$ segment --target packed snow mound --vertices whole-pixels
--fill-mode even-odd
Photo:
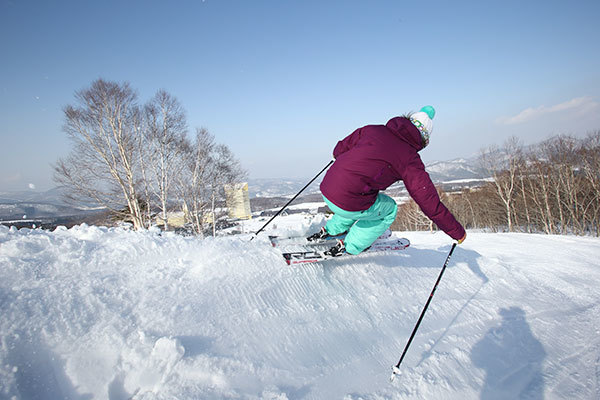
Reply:
[[[600,397],[600,239],[595,238],[470,232],[467,241],[457,248],[401,368],[403,374],[390,384],[391,368],[398,360],[450,248],[451,240],[442,233],[394,232],[411,240],[412,246],[403,252],[373,253],[297,267],[287,266],[280,254],[266,239],[267,233],[308,232],[323,222],[322,217],[303,220],[280,218],[275,229],[250,241],[250,235],[200,239],[151,230],[142,232],[86,226],[49,231],[0,228],[0,398],[5,399],[327,399],[501,399],[596,399]]]

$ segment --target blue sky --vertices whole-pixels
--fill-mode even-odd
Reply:
[[[47,189],[53,186],[51,165],[71,150],[63,128],[63,106],[74,103],[74,92],[87,87],[97,78],[130,83],[143,103],[161,88],[177,97],[187,111],[190,132],[203,126],[232,149],[253,178],[276,177],[312,178],[329,160],[335,143],[361,125],[384,123],[390,118],[431,103],[437,110],[431,144],[421,153],[424,162],[474,156],[483,147],[500,143],[513,134],[530,144],[562,132],[582,137],[600,128],[600,1],[437,1],[200,1],[34,1],[0,0],[0,190]]]

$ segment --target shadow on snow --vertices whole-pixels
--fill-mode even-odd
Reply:
[[[485,378],[480,398],[484,400],[499,399],[521,399],[542,400],[544,396],[544,386],[542,366],[546,353],[540,341],[535,338],[527,321],[525,313],[520,307],[501,308],[498,312],[502,319],[498,325],[489,329],[482,339],[473,346],[471,353],[471,360],[475,366],[485,371]]]

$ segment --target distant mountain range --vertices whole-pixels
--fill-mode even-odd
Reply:
[[[293,196],[305,186],[312,178],[304,179],[294,178],[288,179],[265,178],[261,179],[250,179],[248,182],[249,198],[255,198],[259,197],[263,198],[278,197],[289,197]],[[319,187],[322,177],[320,177],[304,191],[303,194],[319,193]]]
[[[67,203],[64,199],[63,189],[59,187],[50,190],[41,192],[32,190],[15,192],[0,192],[0,221],[60,218],[89,215],[99,210],[84,206],[76,207]],[[446,190],[458,190],[465,187],[479,185],[487,178],[482,169],[477,167],[476,159],[454,159],[456,160],[434,162],[427,165],[426,169],[435,183],[441,186]],[[249,194],[256,205],[259,198],[288,198],[294,196],[308,183],[309,179],[249,179]],[[302,197],[315,198],[311,195],[319,193],[319,185],[321,181],[322,175],[302,193]],[[400,195],[404,191],[402,184],[391,186],[390,191],[395,195]]]
[[[63,188],[58,187],[45,191],[36,191],[32,190],[26,191],[0,192],[0,221],[25,221],[38,220],[45,221],[49,219],[89,215],[98,212],[98,208],[90,207],[84,205],[77,207],[67,203],[64,198]]]
[[[487,177],[486,173],[482,168],[478,166],[476,158],[466,159],[461,158],[448,161],[436,161],[426,165],[426,169],[433,181],[437,183],[469,179],[483,179]]]
[[[439,184],[445,187],[450,186],[470,186],[480,184],[488,177],[482,168],[478,167],[476,158],[465,159],[461,158],[448,161],[436,161],[426,165],[426,169],[435,184]],[[304,187],[311,178],[306,179],[253,179],[249,180],[249,194],[251,198],[260,197],[289,197],[294,195]],[[322,179],[321,175],[317,180],[306,189],[303,194],[319,193],[319,185]]]
[[[64,205],[64,200],[62,199],[63,191],[61,188],[57,187],[46,191],[37,191],[33,190],[6,192],[0,192],[0,203],[4,204],[5,203],[27,202],[36,203],[47,203],[60,205]]]

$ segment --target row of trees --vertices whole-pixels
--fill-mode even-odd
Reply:
[[[64,107],[65,121],[64,129],[74,146],[67,158],[59,159],[55,167],[55,180],[67,188],[69,198],[75,201],[93,202],[110,210],[120,217],[131,221],[136,229],[148,227],[157,212],[167,229],[167,213],[174,208],[184,210],[193,223],[193,230],[201,234],[205,229],[206,214],[214,212],[215,206],[223,197],[223,186],[244,179],[245,173],[237,160],[227,146],[217,143],[212,135],[205,129],[197,129],[192,140],[188,139],[188,128],[184,109],[176,99],[164,90],[158,91],[155,96],[143,105],[139,105],[137,95],[128,83],[121,84],[100,79],[93,82],[90,87],[75,93],[76,104]]]
[[[451,194],[440,193],[442,200],[459,220],[468,228],[485,228],[495,230],[554,233],[593,234],[600,237],[600,132],[595,132],[582,139],[564,135],[554,137],[534,146],[524,147],[514,138],[508,140],[502,148],[493,147],[482,152],[479,160],[491,178],[489,183],[482,187]],[[412,201],[401,205],[395,227],[399,229],[432,229],[430,222]]]

